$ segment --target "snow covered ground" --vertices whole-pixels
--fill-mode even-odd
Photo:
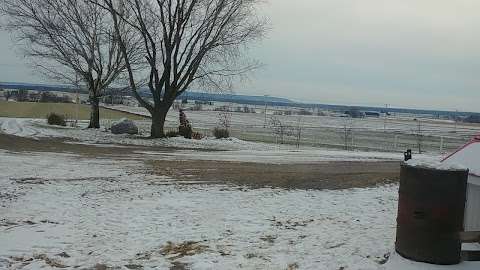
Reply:
[[[232,112],[230,132],[234,136],[244,140],[274,143],[282,139],[276,134],[270,124],[272,117],[279,121],[283,126],[301,129],[300,144],[305,146],[326,147],[341,149],[347,148],[374,151],[383,151],[402,152],[408,149],[417,149],[421,148],[423,152],[438,153],[446,153],[456,150],[476,134],[480,133],[480,125],[433,119],[424,119],[419,116],[402,117],[396,116],[390,116],[386,118],[360,118],[356,119],[330,116],[286,115],[273,115],[273,110],[268,110],[266,116],[263,112],[265,108],[261,108],[260,113],[244,113]],[[210,133],[212,128],[218,125],[219,112],[215,111],[210,110],[202,111],[187,111],[187,117],[196,130],[206,134]],[[106,106],[116,110],[134,113],[141,115],[149,116],[149,112],[144,108],[117,105],[113,106]],[[166,123],[167,128],[175,128],[178,124],[178,112],[170,110]],[[295,136],[283,136],[284,143],[294,144],[298,142]],[[183,105],[188,109],[194,105]]]
[[[29,119],[17,118],[0,118],[0,133],[3,133],[23,137],[39,138],[40,137],[58,137],[62,135],[50,127],[43,127],[39,124],[40,120]]]
[[[108,269],[196,269],[322,269],[451,270],[467,270],[480,269],[478,263],[466,263],[453,267],[440,267],[410,262],[394,254],[388,262],[394,243],[398,185],[390,185],[373,188],[331,191],[319,190],[252,189],[242,186],[198,184],[194,182],[184,182],[164,176],[152,175],[145,169],[144,159],[207,160],[243,161],[278,164],[344,160],[358,161],[397,160],[402,158],[400,154],[390,153],[338,151],[310,148],[296,149],[261,143],[247,142],[236,139],[191,141],[178,138],[166,140],[147,140],[140,137],[116,136],[107,132],[67,128],[53,128],[44,124],[41,120],[0,118],[1,132],[30,138],[59,137],[71,138],[82,144],[106,143],[154,146],[181,146],[191,148],[226,150],[214,152],[192,150],[160,151],[138,151],[122,159],[96,158],[60,153],[14,153],[0,150],[0,269]]]
[[[147,134],[143,133],[138,136],[124,135],[115,135],[105,131],[105,128],[97,130],[86,129],[87,122],[79,122],[79,128],[52,126],[46,124],[44,120],[40,119],[2,118],[0,118],[0,133],[30,138],[50,138],[54,137],[61,138],[70,138],[85,143],[120,144],[127,145],[150,146],[176,147],[181,148],[206,149],[218,150],[257,149],[277,149],[280,147],[272,144],[249,142],[233,138],[220,140],[210,137],[200,140],[190,140],[179,137],[174,138],[153,140],[147,139]]]
[[[393,160],[402,160],[404,156],[400,153],[374,152],[333,150],[310,147],[302,147],[298,150],[293,146],[244,141],[236,138],[222,139],[217,139],[210,137],[200,140],[190,140],[179,137],[175,138],[150,140],[143,136],[115,135],[103,130],[87,130],[83,128],[53,127],[45,124],[43,120],[30,119],[0,118],[1,133],[31,138],[49,138],[54,137],[75,139],[70,143],[91,144],[111,144],[145,146],[168,147],[211,150],[224,150],[220,152],[210,152],[190,150],[176,151],[141,151],[137,154],[145,154],[164,159],[182,159],[187,160],[191,159],[271,163],[279,164],[284,163],[298,163],[328,161],[370,161]],[[432,155],[436,159],[440,159],[439,155]],[[81,123],[84,127],[87,123]],[[422,157],[426,155],[416,155]]]
[[[347,119],[348,120],[354,120],[354,126],[358,128],[381,131],[388,130],[402,132],[406,134],[411,133],[413,129],[417,128],[417,121],[413,121],[413,117],[410,119],[390,116],[388,119],[382,118],[369,118]],[[466,135],[480,133],[480,126],[468,124],[458,123],[451,121],[431,119],[422,119],[421,127],[424,135],[437,134],[440,132],[446,136],[453,133],[468,134]],[[343,128],[345,124],[346,119],[341,117],[325,116],[276,115],[284,124],[296,126],[301,118],[303,127],[316,128]],[[232,112],[232,126],[263,126],[265,123],[265,115],[262,113],[244,113]],[[188,119],[192,121],[195,126],[216,126],[218,119],[218,112],[212,111],[193,111],[187,113]],[[150,116],[150,114],[145,108],[120,105],[104,105],[104,107],[126,112],[129,112],[145,116]],[[167,121],[176,122],[178,116],[178,112],[171,110],[168,115]],[[268,111],[267,120],[271,115],[272,111]]]
[[[447,266],[434,265],[430,264],[414,262],[406,259],[402,257],[397,253],[393,253],[390,257],[389,261],[386,266],[386,270],[475,270],[480,269],[480,262],[463,262],[459,265]],[[474,250],[480,249],[480,245],[474,245]]]
[[[399,161],[404,158],[402,155],[395,153],[369,152],[359,152],[321,149],[311,149],[289,150],[276,149],[272,150],[241,150],[231,151],[209,152],[200,152],[193,150],[183,150],[172,152],[167,152],[159,151],[155,152],[147,151],[138,151],[135,153],[149,155],[157,159],[194,160],[228,161],[241,162],[248,162],[272,164],[284,164],[307,163],[338,161],[369,161],[373,162],[378,161]]]
[[[434,270],[478,270],[478,263],[463,263],[457,266],[437,266],[410,262],[394,254],[390,256],[394,241],[398,186],[392,185],[373,188],[332,191],[314,191],[271,189],[250,189],[238,186],[181,184],[170,178],[145,174],[138,159],[126,160],[97,159],[57,153],[21,154],[1,151],[0,156],[0,269],[228,269],[281,269]]]
[[[98,264],[125,269],[142,266],[146,269],[167,269],[173,265],[183,265],[196,269],[380,269],[393,244],[397,195],[397,187],[392,185],[374,188],[336,191],[314,191],[240,188],[235,186],[185,185],[175,184],[174,179],[144,174],[138,160],[126,160],[94,159],[62,154],[18,154],[0,152],[0,213],[0,269],[49,269],[55,266],[84,269]]]

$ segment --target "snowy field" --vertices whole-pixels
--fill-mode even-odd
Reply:
[[[331,191],[319,190],[252,189],[240,186],[179,183],[168,177],[150,175],[143,170],[143,161],[137,158],[117,160],[105,158],[87,158],[70,154],[46,153],[13,153],[1,151],[0,156],[0,244],[0,269],[253,269],[291,269],[424,270],[477,270],[478,264],[466,263],[453,267],[427,265],[409,262],[392,253],[394,242],[398,185],[389,185],[372,188]]]
[[[117,136],[103,130],[94,131],[77,128],[47,126],[44,120],[28,119],[0,118],[0,133],[35,139],[62,138],[69,144],[91,145],[113,147],[140,147],[127,156],[115,157],[98,157],[61,153],[8,152],[0,149],[0,269],[169,269],[173,270],[194,269],[243,269],[408,270],[442,270],[479,269],[479,264],[464,263],[456,267],[437,267],[409,262],[392,253],[395,233],[398,191],[398,185],[383,185],[369,188],[336,190],[313,190],[266,188],[253,188],[246,186],[180,180],[160,174],[153,174],[148,161],[175,160],[190,162],[195,160],[249,162],[272,164],[285,164],[342,161],[393,161],[403,159],[402,155],[397,153],[329,150],[320,148],[284,146],[236,139],[220,140],[209,138],[197,141],[180,138],[149,140],[141,136]],[[422,158],[438,160],[440,155],[421,155]]]
[[[460,123],[446,120],[427,119],[411,117],[409,118],[393,116],[386,118],[366,118],[356,119],[328,116],[301,116],[295,115],[289,116],[285,115],[277,116],[272,115],[272,111],[267,111],[267,117],[262,113],[231,113],[231,130],[233,135],[238,138],[250,141],[279,142],[278,135],[273,134],[273,130],[269,126],[270,119],[273,117],[279,120],[284,126],[301,127],[301,144],[307,146],[338,148],[345,148],[388,151],[405,151],[408,147],[417,151],[419,142],[423,151],[436,153],[452,151],[462,145],[472,137],[480,132],[480,125]],[[187,115],[194,128],[203,132],[209,134],[212,128],[218,125],[218,111],[186,111]],[[116,110],[135,113],[141,115],[150,116],[144,108],[117,105],[108,107]],[[178,126],[178,112],[170,110],[167,120],[167,127],[174,129]],[[292,137],[285,137],[285,143],[296,144],[296,139]],[[147,121],[140,125],[146,130],[150,127]],[[261,112],[258,108],[256,112]]]
[[[393,244],[397,195],[397,186],[385,186],[371,189],[334,191],[313,191],[239,188],[234,186],[178,185],[163,177],[142,174],[137,160],[123,161],[104,159],[89,159],[63,154],[16,154],[0,152],[1,213],[0,231],[0,269],[51,269],[53,265],[84,269],[98,264],[125,269],[142,266],[146,269],[167,269],[175,265],[183,265],[188,269],[380,269]]]
[[[87,122],[82,122],[79,128],[48,126],[44,120],[32,119],[0,118],[0,133],[35,139],[46,138],[63,138],[71,140],[71,144],[114,144],[131,146],[162,147],[171,147],[182,148],[186,150],[172,151],[137,151],[140,156],[144,154],[155,156],[162,159],[203,160],[235,161],[244,162],[255,162],[277,164],[288,163],[286,164],[327,161],[371,161],[402,160],[404,156],[400,153],[388,152],[379,152],[347,151],[303,146],[299,149],[291,145],[278,145],[266,143],[246,141],[235,138],[223,139],[218,139],[207,137],[201,140],[190,140],[179,137],[175,138],[150,140],[143,137],[149,134],[144,134],[139,136],[119,135],[114,135],[104,130],[91,130],[85,129]],[[429,157],[440,159],[441,155],[435,154],[417,155],[417,157]],[[212,150],[222,150],[221,152],[195,151],[195,149]]]

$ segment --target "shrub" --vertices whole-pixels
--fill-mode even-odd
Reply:
[[[176,137],[180,135],[178,131],[174,130],[169,130],[171,131],[167,131],[165,135],[168,138]]]
[[[65,116],[59,114],[53,113],[51,113],[47,115],[47,123],[50,125],[66,126],[66,123]]]
[[[192,137],[193,131],[191,126],[189,125],[183,126],[185,125],[180,125],[179,128],[179,135],[183,136],[183,137],[188,139],[192,139]]]
[[[200,140],[204,138],[203,134],[202,134],[198,132],[193,132],[192,135],[192,139],[196,140]]]
[[[224,128],[218,128],[218,127],[213,130],[213,135],[218,139],[225,138],[229,138],[230,136],[229,130]]]

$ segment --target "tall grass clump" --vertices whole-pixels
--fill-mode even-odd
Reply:
[[[230,133],[229,130],[224,128],[219,128],[217,127],[213,129],[213,134],[217,139],[228,138],[230,137]]]

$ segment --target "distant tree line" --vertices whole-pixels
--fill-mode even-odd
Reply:
[[[471,115],[465,118],[464,121],[464,122],[471,123],[480,123],[480,115],[476,114],[477,115]]]
[[[42,92],[40,98],[39,102],[46,103],[72,103],[72,99],[67,95],[58,95],[54,93],[50,92]]]
[[[72,103],[72,99],[67,95],[58,95],[58,94],[46,91],[47,92],[31,92],[21,89],[23,90],[5,90],[3,91],[5,99],[8,101],[10,100],[14,100],[18,102],[31,102],[52,103]]]

